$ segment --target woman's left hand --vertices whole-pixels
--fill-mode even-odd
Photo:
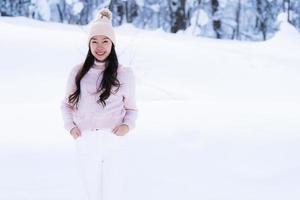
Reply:
[[[122,136],[129,132],[129,128],[128,125],[124,124],[122,124],[118,126],[113,129],[113,133],[119,136]]]

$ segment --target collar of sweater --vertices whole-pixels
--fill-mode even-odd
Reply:
[[[104,71],[106,62],[102,62],[98,61],[95,60],[93,65],[92,68],[95,69],[99,70]]]

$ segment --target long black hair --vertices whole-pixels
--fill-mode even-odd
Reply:
[[[118,91],[120,87],[120,83],[118,79],[117,78],[117,72],[119,63],[115,49],[114,44],[112,44],[112,48],[110,53],[106,60],[105,66],[105,70],[103,72],[103,76],[102,80],[97,89],[97,94],[99,91],[99,98],[96,103],[101,103],[104,108],[106,104],[105,100],[109,98],[109,97],[112,92],[116,92]],[[80,96],[80,81],[93,65],[95,60],[95,58],[92,54],[90,47],[83,65],[79,71],[78,72],[75,78],[76,88],[75,92],[73,94],[69,95],[68,99],[69,103],[75,105],[77,109]],[[112,86],[116,86],[116,91],[112,91]]]

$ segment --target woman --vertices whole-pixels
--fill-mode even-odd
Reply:
[[[114,153],[120,150],[120,144],[121,136],[123,136],[135,127],[135,122],[137,118],[137,110],[135,94],[135,78],[132,70],[119,64],[115,49],[116,40],[114,30],[112,26],[112,13],[107,9],[101,9],[93,22],[89,30],[88,40],[89,48],[85,61],[73,68],[68,78],[66,96],[62,102],[61,107],[65,129],[68,130],[75,141],[78,158],[84,185],[89,200],[107,200],[112,197],[112,194],[117,193],[115,185],[112,181],[112,176],[123,166],[117,166],[113,164],[114,160]]]

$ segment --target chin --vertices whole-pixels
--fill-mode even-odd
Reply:
[[[98,60],[100,61],[104,61],[109,57],[107,56],[103,56],[99,57],[97,54],[97,56],[93,56]]]

